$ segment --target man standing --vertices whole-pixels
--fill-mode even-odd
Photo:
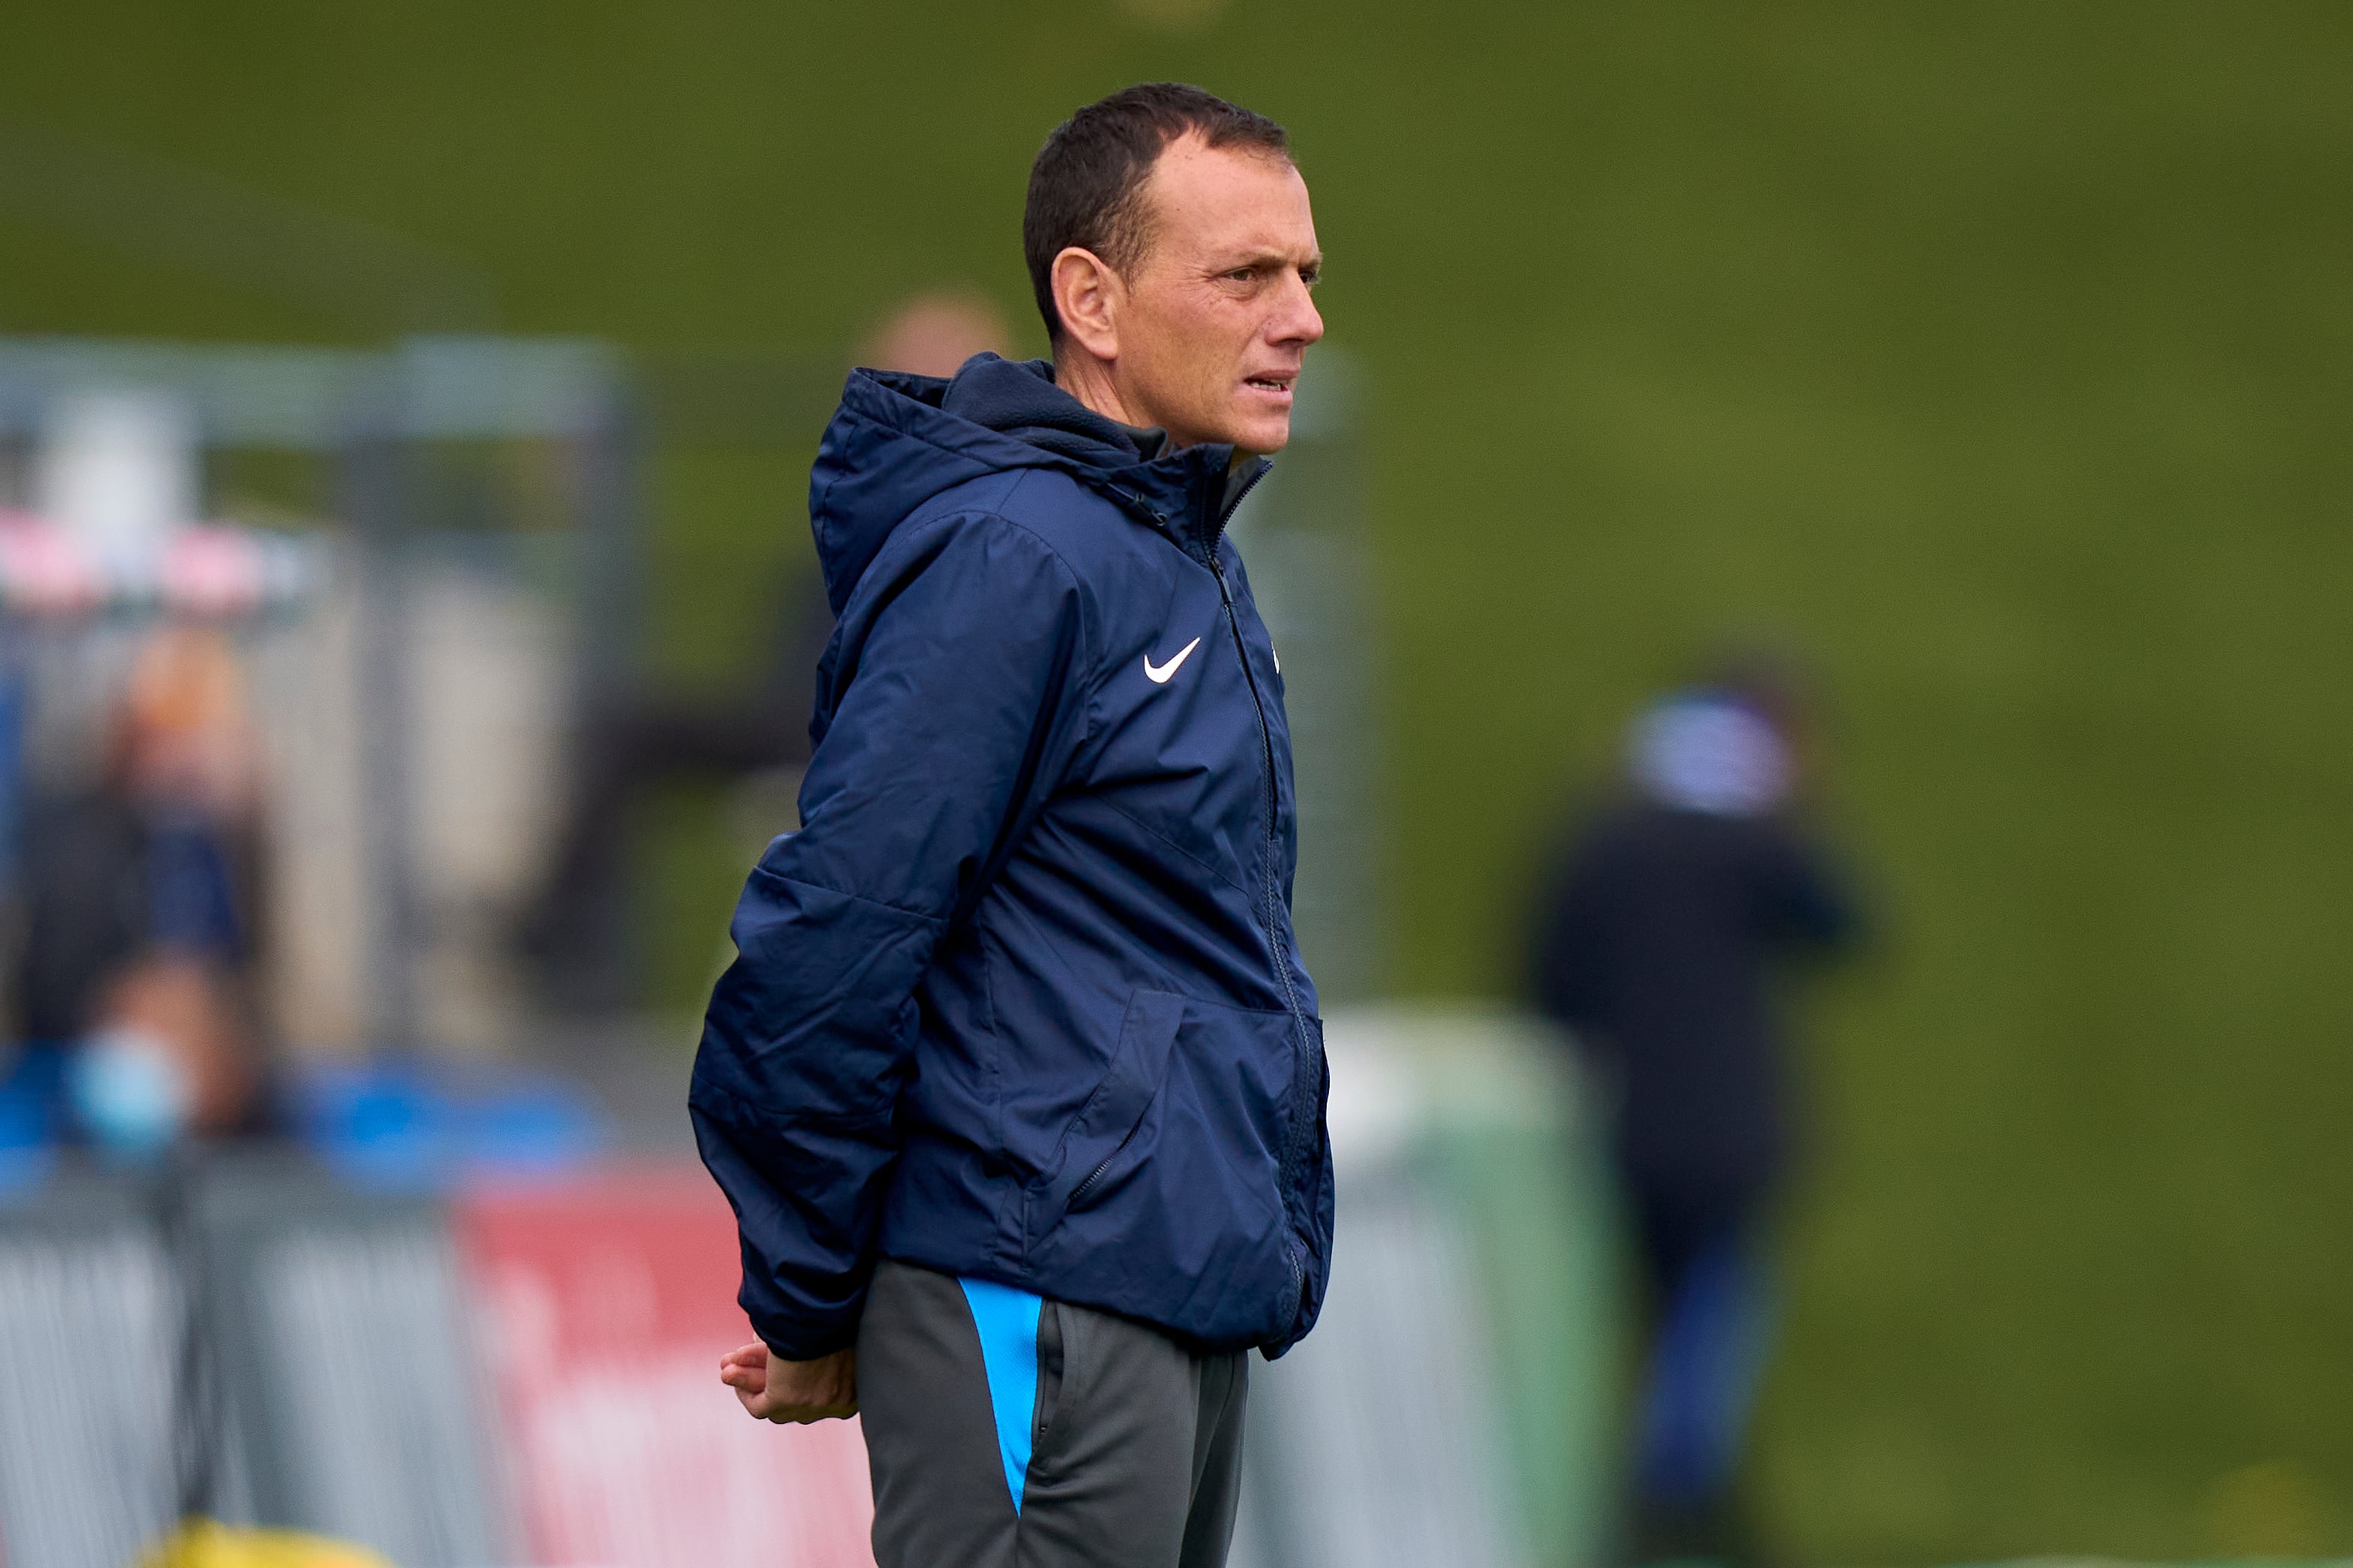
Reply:
[[[1012,1564],[1208,1565],[1223,1562],[1236,1502],[1248,1347],[1279,1355],[1313,1326],[1327,1276],[1333,1211],[1321,1024],[1289,921],[1295,810],[1280,669],[1223,525],[1287,437],[1294,384],[1323,324],[1310,299],[1320,264],[1307,193],[1278,125],[1195,88],[1134,87],[1081,110],[1050,135],[1030,174],[1023,246],[1054,358],[1025,364],[978,354],[951,379],[854,372],[812,473],[812,524],[839,626],[822,658],[799,831],[776,840],[752,875],[732,925],[739,955],[712,994],[690,1099],[703,1158],[738,1213],[754,1343],[726,1357],[722,1375],[753,1415],[786,1422],[861,1414],[875,1488],[874,1550],[883,1568]]]
[[[1831,951],[1852,940],[1857,917],[1827,854],[1788,808],[1799,780],[1799,708],[1792,688],[1756,665],[1715,686],[1671,693],[1635,722],[1629,750],[1631,796],[1590,823],[1545,893],[1532,958],[1536,1002],[1583,1046],[1614,1104],[1614,1157],[1649,1292],[1649,1350],[1634,1454],[1630,1561],[1754,1561],[1736,1494],[1749,1407],[1770,1344],[1771,1277],[1759,1232],[1791,1154],[1788,1068],[1772,1000],[1786,962]]]

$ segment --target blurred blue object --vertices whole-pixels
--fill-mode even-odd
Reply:
[[[28,715],[28,681],[20,657],[13,644],[0,648],[0,658],[7,660],[0,668],[0,888],[13,891],[18,876],[18,858],[21,823],[25,808],[26,727]]]
[[[150,828],[148,938],[157,945],[175,952],[233,960],[244,944],[229,844],[216,822],[182,803],[156,810]]]
[[[143,1162],[155,1158],[178,1140],[187,1126],[193,1093],[185,1073],[166,1046],[149,1036],[132,1029],[111,1029],[92,1036],[67,1058],[63,1084],[76,1123],[100,1152],[113,1159]]]
[[[0,1199],[38,1185],[54,1167],[58,1156],[53,1099],[26,1070],[26,1060],[37,1053],[28,1050],[0,1085]]]
[[[581,1086],[553,1076],[535,1075],[521,1080],[511,1080],[466,1106],[462,1120],[463,1160],[470,1174],[501,1176],[552,1176],[575,1170],[605,1152],[610,1142],[605,1112]]]
[[[356,1068],[328,1068],[309,1073],[296,1085],[294,1112],[302,1136],[324,1164],[350,1182],[364,1187],[406,1190],[439,1184],[453,1163],[454,1114],[445,1097],[419,1066],[398,1064]]]
[[[1769,720],[1736,696],[1706,689],[1673,692],[1638,717],[1629,739],[1629,766],[1637,784],[1655,801],[1673,808],[1726,816],[1759,816],[1778,808],[1789,792],[1792,769],[1787,748]]]
[[[295,1091],[296,1121],[307,1143],[329,1168],[354,1184],[375,1189],[413,1190],[442,1187],[464,1176],[549,1177],[577,1170],[602,1154],[610,1143],[605,1113],[585,1089],[555,1075],[504,1073],[491,1080],[472,1082],[426,1064],[413,1062],[317,1070],[306,1076]]]
[[[1770,1344],[1773,1310],[1769,1280],[1748,1253],[1748,1239],[1736,1231],[1718,1237],[1701,1253],[1663,1308],[1641,1409],[1636,1469],[1643,1495],[1671,1505],[1696,1508],[1723,1494],[1736,1476],[1751,1408]]]

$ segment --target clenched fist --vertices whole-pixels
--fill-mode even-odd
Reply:
[[[754,1342],[728,1353],[721,1362],[721,1381],[732,1388],[746,1411],[756,1418],[785,1424],[806,1424],[850,1416],[857,1412],[854,1350],[846,1349],[812,1361],[792,1362],[773,1354],[765,1344]]]

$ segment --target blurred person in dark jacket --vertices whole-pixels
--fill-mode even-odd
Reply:
[[[1771,1284],[1760,1249],[1760,1221],[1794,1154],[1792,1090],[1774,992],[1785,961],[1847,944],[1857,925],[1850,899],[1819,844],[1791,814],[1803,730],[1785,683],[1759,679],[1671,693],[1639,716],[1629,737],[1630,795],[1588,824],[1542,899],[1531,975],[1538,1006],[1571,1031],[1614,1104],[1613,1152],[1649,1288],[1651,1335],[1633,1469],[1636,1560],[1746,1554],[1733,1495],[1748,1410],[1770,1342]]]
[[[635,688],[588,716],[579,741],[579,777],[543,884],[520,931],[523,951],[542,967],[548,999],[568,1009],[610,1005],[627,1000],[628,966],[617,960],[622,950],[623,853],[630,808],[650,790],[675,780],[736,780],[801,768],[807,761],[815,668],[834,624],[821,574],[802,574],[777,596],[768,649],[749,680],[734,689],[707,694],[649,685]],[[948,377],[975,353],[1004,352],[1012,336],[994,306],[974,290],[952,288],[924,291],[901,304],[860,348],[857,363],[927,376]]]
[[[16,1070],[20,1082],[52,1100],[64,1131],[121,1154],[148,1155],[185,1136],[218,1137],[263,1131],[269,1120],[256,984],[260,919],[259,742],[246,710],[241,674],[225,634],[181,625],[162,629],[142,647],[112,718],[100,776],[90,786],[35,802],[27,816],[23,864],[26,922],[16,984],[26,1050]]]

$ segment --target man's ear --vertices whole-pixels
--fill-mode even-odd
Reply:
[[[1050,275],[1051,289],[1067,336],[1094,358],[1115,362],[1119,353],[1118,318],[1124,300],[1124,282],[1100,257],[1083,247],[1069,247],[1056,256]]]

